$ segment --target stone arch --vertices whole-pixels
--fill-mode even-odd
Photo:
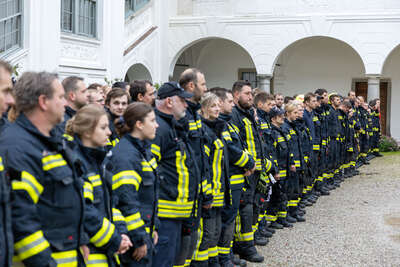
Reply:
[[[124,80],[128,82],[130,82],[134,80],[147,80],[151,81],[153,80],[151,74],[151,73],[147,67],[143,64],[141,63],[137,63],[132,65],[131,65],[126,72]]]

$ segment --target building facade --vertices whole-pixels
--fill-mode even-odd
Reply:
[[[280,92],[286,95],[313,91],[317,88],[323,88],[346,95],[350,88],[369,99],[380,97],[382,101],[381,113],[384,132],[400,140],[400,121],[395,117],[400,108],[396,101],[400,101],[400,0],[288,0],[276,1],[254,0],[37,0],[0,0],[0,57],[18,65],[17,71],[38,70],[57,71],[61,77],[72,75],[81,75],[89,82],[104,82],[104,78],[111,80],[116,78],[125,80],[146,79],[159,83],[177,78],[180,72],[188,67],[197,67],[206,73],[208,87],[219,86],[230,87],[236,79],[248,79],[255,86],[271,92]]]

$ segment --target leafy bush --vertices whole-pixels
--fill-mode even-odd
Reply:
[[[391,137],[387,136],[382,136],[380,140],[379,147],[379,148],[381,152],[398,151],[399,149],[399,147],[396,140]]]

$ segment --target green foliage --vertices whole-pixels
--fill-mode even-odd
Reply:
[[[104,81],[105,81],[107,85],[111,86],[116,82],[120,82],[124,80],[121,78],[115,78],[110,80],[106,77],[105,76]]]
[[[390,137],[386,136],[382,136],[380,140],[379,146],[379,150],[382,152],[397,151],[399,151],[399,147],[396,140]]]

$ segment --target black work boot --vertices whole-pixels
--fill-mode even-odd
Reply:
[[[276,229],[283,229],[283,225],[282,225],[276,221],[271,223],[271,228]]]
[[[286,219],[287,222],[291,223],[295,223],[298,221],[296,219],[289,215],[287,215],[285,219]]]
[[[260,255],[257,253],[250,255],[240,255],[241,259],[243,259],[250,262],[262,262],[264,261],[264,257]]]
[[[257,236],[254,236],[254,241],[255,245],[260,246],[266,246],[269,242],[268,238],[263,237],[259,235],[255,235]]]
[[[273,233],[267,230],[269,229],[266,228],[261,229],[259,230],[259,234],[263,237],[269,238],[273,236]]]

